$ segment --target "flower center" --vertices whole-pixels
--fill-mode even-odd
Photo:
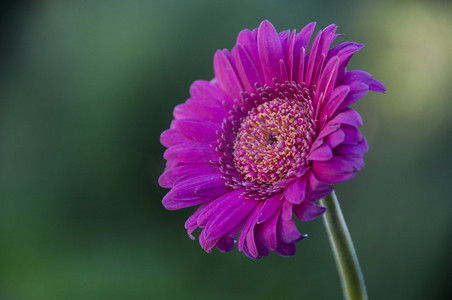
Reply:
[[[307,103],[298,99],[284,99],[276,98],[273,100],[265,102],[250,110],[240,125],[233,147],[234,151],[233,156],[236,169],[241,173],[245,180],[250,182],[271,184],[283,179],[290,177],[303,166],[307,164],[306,159],[309,149],[312,130],[311,109]]]

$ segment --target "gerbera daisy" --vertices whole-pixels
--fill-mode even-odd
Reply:
[[[370,90],[384,93],[385,87],[368,73],[360,70],[347,71],[346,66],[352,55],[364,46],[353,42],[346,42],[329,49],[337,36],[337,25],[331,25],[318,32],[308,50],[315,23],[310,23],[299,32],[289,30],[278,33],[269,21],[263,21],[257,29],[241,31],[232,50],[218,50],[214,57],[214,78],[210,81],[195,81],[190,88],[190,97],[186,102],[175,107],[170,128],[162,133],[161,142],[167,149],[164,154],[166,169],[159,179],[160,186],[171,189],[163,199],[163,204],[169,211],[200,205],[184,225],[192,239],[195,228],[200,228],[199,240],[202,247],[209,253],[214,246],[223,252],[232,251],[236,242],[238,250],[253,258],[267,256],[272,250],[283,256],[294,255],[296,248],[295,244],[306,236],[299,232],[294,222],[294,218],[304,221],[312,220],[322,215],[326,209],[315,202],[332,192],[332,184],[352,178],[364,166],[363,157],[368,150],[367,142],[358,128],[363,124],[359,114],[349,106],[364,96]]]

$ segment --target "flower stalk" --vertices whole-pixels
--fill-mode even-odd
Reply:
[[[326,212],[323,216],[324,223],[326,227],[341,281],[344,297],[346,300],[367,300],[368,298],[363,276],[353,244],[352,240],[339,205],[335,192],[333,191],[331,194],[320,200],[320,203],[327,208]]]

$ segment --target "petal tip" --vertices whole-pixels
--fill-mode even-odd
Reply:
[[[375,79],[373,79],[369,85],[369,90],[371,90],[377,92],[384,93],[386,92],[386,88],[382,83]]]

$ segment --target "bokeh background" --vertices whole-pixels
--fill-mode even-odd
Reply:
[[[244,28],[256,28],[263,19],[271,20],[278,30],[299,29],[311,21],[317,21],[320,28],[335,22],[346,35],[337,41],[358,41],[368,46],[354,56],[349,69],[360,68],[369,71],[387,86],[387,94],[370,94],[355,106],[365,121],[363,129],[371,148],[366,158],[366,168],[352,181],[337,185],[336,190],[357,249],[371,299],[452,299],[450,285],[451,276],[452,108],[452,6],[450,1],[242,1],[175,0],[127,1],[41,1],[2,1],[0,12],[0,299],[341,299],[341,289],[329,243],[321,219],[301,224],[301,230],[310,236],[298,244],[298,253],[290,258],[271,256],[259,261],[250,260],[239,252],[205,254],[197,242],[187,238],[183,225],[193,208],[170,213],[162,207],[161,200],[166,191],[158,186],[157,179],[164,167],[163,148],[159,143],[159,133],[170,125],[173,107],[187,98],[189,85],[196,79],[209,79],[213,76],[212,59],[216,48],[232,48],[238,32]]]

